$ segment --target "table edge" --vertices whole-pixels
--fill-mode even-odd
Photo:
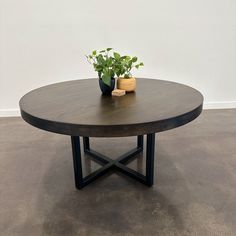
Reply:
[[[156,133],[175,128],[186,124],[197,118],[202,112],[203,102],[199,106],[190,111],[177,116],[162,120],[143,123],[130,124],[106,125],[83,125],[70,123],[66,123],[55,121],[48,120],[33,116],[20,108],[21,115],[24,120],[31,125],[40,129],[55,133],[73,136],[94,137],[121,137],[142,135],[150,133]]]

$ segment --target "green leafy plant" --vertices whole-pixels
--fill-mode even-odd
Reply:
[[[91,55],[88,55],[86,56],[89,63],[93,65],[94,68],[98,73],[99,78],[107,85],[110,86],[111,82],[111,79],[114,78],[115,74],[114,65],[114,58],[111,54],[112,48],[108,48],[100,51],[94,50]]]
[[[119,53],[115,52],[114,52],[112,48],[108,48],[100,51],[94,50],[91,54],[86,56],[89,63],[92,64],[96,72],[98,72],[99,79],[103,79],[102,80],[106,85],[110,86],[111,82],[111,79],[115,77],[115,75],[118,77],[123,76],[124,78],[128,78],[132,77],[131,71],[134,67],[138,69],[140,67],[144,65],[142,62],[138,64],[138,58],[136,57],[131,57],[126,55],[122,57]]]
[[[144,66],[143,62],[137,63],[138,59],[137,57],[123,56],[122,56],[118,53],[114,52],[114,58],[115,60],[114,65],[114,69],[117,76],[118,77],[123,76],[124,78],[128,78],[132,77],[131,71],[134,67],[137,69],[139,69],[139,67]]]

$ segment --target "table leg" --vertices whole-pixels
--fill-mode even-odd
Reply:
[[[81,158],[80,141],[80,137],[78,136],[71,136],[72,150],[73,157],[74,171],[75,184],[76,188],[81,189],[83,186],[83,180],[82,165]]]
[[[90,146],[89,137],[83,137],[83,141],[84,151],[85,152],[90,150]]]
[[[116,170],[120,171],[126,175],[135,179],[149,187],[153,185],[154,171],[154,164],[155,142],[155,133],[153,134],[147,134],[146,145],[146,176],[145,176],[138,172],[127,167],[126,164],[135,158],[137,154],[143,151],[143,135],[137,136],[137,145],[138,146],[114,160],[110,158],[91,149],[90,150],[89,137],[83,137],[84,152],[102,165],[102,167],[85,177],[83,177],[81,157],[80,138],[79,136],[71,136],[72,148],[74,168],[75,184],[76,188],[80,189],[97,179],[111,170]]]
[[[143,135],[139,135],[138,137],[137,135],[137,146],[138,148],[142,148],[143,150],[143,140],[144,136]]]
[[[151,134],[147,134],[146,154],[146,183],[148,186],[152,186],[153,185],[154,171],[154,163],[155,145],[155,133]]]

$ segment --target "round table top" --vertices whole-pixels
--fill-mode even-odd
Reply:
[[[136,92],[127,94],[121,97],[105,96],[101,94],[97,79],[91,79],[77,80],[58,83],[42,87],[34,90],[28,93],[21,98],[20,103],[21,114],[24,120],[34,126],[44,130],[74,136],[105,137],[112,137],[133,136],[159,132],[177,127],[185,124],[196,118],[202,112],[203,97],[200,92],[188,86],[173,82],[161,80],[138,78]]]

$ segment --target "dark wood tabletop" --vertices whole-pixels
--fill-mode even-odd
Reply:
[[[77,80],[58,83],[46,86],[33,90],[22,97],[20,101],[20,106],[21,114],[24,120],[34,126],[47,131],[74,136],[97,137],[112,137],[133,136],[159,132],[177,127],[185,124],[196,118],[202,112],[203,97],[200,92],[188,86],[173,82],[161,80],[137,78],[137,88],[135,93],[129,93],[122,97],[103,96],[99,88],[98,79],[91,79]]]

